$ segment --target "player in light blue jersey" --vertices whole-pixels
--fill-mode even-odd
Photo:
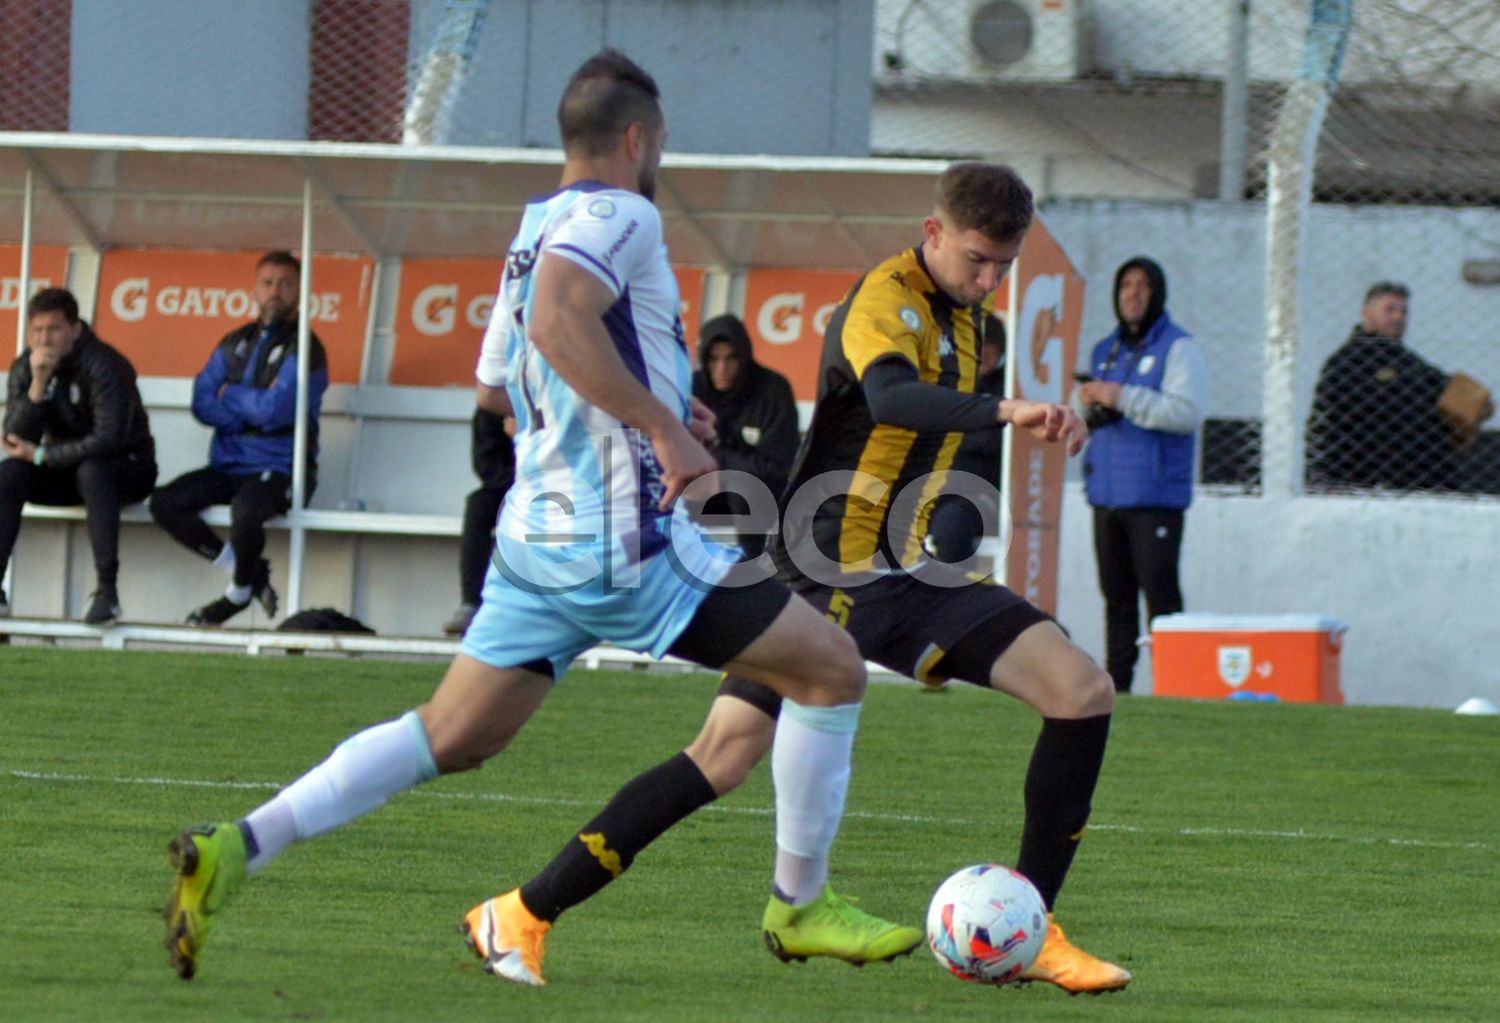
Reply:
[[[412,712],[349,737],[324,761],[240,821],[189,828],[170,843],[176,877],[167,911],[167,946],[179,975],[192,978],[209,931],[233,893],[287,847],[350,822],[439,774],[473,769],[507,746],[578,652],[601,640],[659,655],[670,653],[762,682],[786,699],[772,753],[777,810],[774,898],[790,906],[791,921],[823,945],[839,942],[852,962],[886,958],[912,951],[922,932],[863,914],[826,887],[826,858],[841,819],[866,674],[853,640],[769,576],[734,577],[676,502],[687,485],[717,467],[701,443],[712,434],[711,416],[692,408],[675,285],[652,198],[666,129],[654,80],[622,54],[606,49],[574,72],[558,107],[565,157],[560,190],[529,205],[511,250],[478,370],[480,405],[518,418],[517,481],[507,498],[481,608],[433,697]],[[550,926],[514,890],[473,907],[462,928],[490,973],[521,983],[542,984],[543,941]],[[682,755],[646,779],[657,798],[650,814],[681,816],[680,806],[700,804],[703,790],[727,786]],[[596,819],[596,829],[578,838],[602,863],[628,865],[643,836],[661,831],[659,820]]]

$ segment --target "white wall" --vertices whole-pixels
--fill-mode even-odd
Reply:
[[[1181,573],[1186,608],[1191,611],[1238,613],[1313,612],[1338,618],[1350,626],[1341,657],[1342,684],[1347,702],[1452,708],[1476,694],[1500,701],[1500,627],[1492,552],[1500,548],[1500,503],[1452,498],[1405,497],[1391,500],[1313,496],[1284,500],[1200,494],[1187,514]],[[1084,648],[1103,662],[1103,602],[1098,593],[1091,537],[1091,514],[1079,484],[1068,484],[1063,515],[1059,618]],[[1138,669],[1136,691],[1150,692],[1149,655]]]

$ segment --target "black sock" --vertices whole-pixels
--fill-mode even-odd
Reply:
[[[1025,820],[1017,869],[1037,887],[1049,912],[1067,875],[1090,813],[1092,796],[1098,780],[1108,736],[1110,714],[1081,719],[1044,718],[1025,781]]]
[[[620,789],[602,811],[562,848],[549,864],[519,891],[526,908],[541,920],[552,921],[567,909],[584,901],[628,869],[636,855],[681,820],[718,797],[691,757],[681,753],[641,774]]]

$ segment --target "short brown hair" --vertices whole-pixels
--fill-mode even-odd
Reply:
[[[79,308],[76,299],[70,291],[64,288],[53,287],[39,291],[28,301],[26,308],[26,318],[28,322],[38,314],[52,312],[61,312],[69,325],[79,323]]]
[[[256,265],[257,271],[267,264],[289,268],[300,276],[301,265],[299,260],[290,252],[286,250],[273,250],[263,255]]]
[[[631,123],[642,122],[655,131],[662,122],[659,88],[651,75],[617,49],[607,48],[586,61],[571,77],[560,100],[557,115],[564,149],[568,154],[591,157],[602,156],[612,151],[620,136]]]
[[[1405,284],[1388,280],[1383,280],[1372,285],[1366,292],[1364,304],[1368,304],[1375,299],[1388,295],[1393,295],[1404,300],[1410,300],[1410,290]]]
[[[938,179],[935,196],[936,207],[960,229],[976,230],[994,242],[1008,242],[1025,233],[1031,225],[1035,208],[1031,190],[1013,169],[1005,165],[974,162],[952,164]]]

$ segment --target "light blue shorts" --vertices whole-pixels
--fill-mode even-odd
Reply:
[[[554,678],[561,678],[573,658],[602,641],[655,656],[663,656],[692,621],[703,601],[727,572],[736,552],[706,540],[661,551],[638,563],[594,545],[559,548],[542,547],[499,536],[483,590],[481,607],[463,637],[461,652],[494,667],[513,667],[550,660]]]

